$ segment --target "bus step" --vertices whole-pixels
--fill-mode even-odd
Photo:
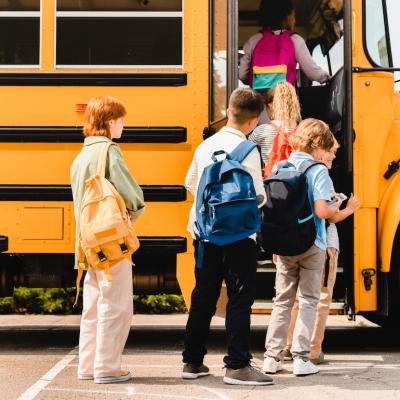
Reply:
[[[261,264],[257,264],[257,272],[260,273],[274,273],[276,272],[276,268],[274,263],[272,261],[267,263]],[[337,269],[337,273],[343,273],[343,267],[338,267]]]
[[[272,311],[273,306],[273,302],[271,301],[255,301],[252,307],[252,313],[255,314],[270,314]],[[330,310],[330,314],[344,314],[344,303],[340,302],[335,302],[331,304]]]

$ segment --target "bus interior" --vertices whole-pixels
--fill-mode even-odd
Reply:
[[[325,84],[310,81],[298,68],[297,73],[297,90],[301,106],[303,119],[311,117],[320,119],[328,123],[340,145],[331,175],[336,191],[351,194],[352,188],[351,167],[347,151],[349,147],[346,142],[346,96],[347,90],[344,63],[345,58],[344,45],[344,18],[343,1],[327,0],[295,0],[296,21],[295,32],[303,37],[315,61],[331,75],[331,80]],[[352,302],[352,291],[353,239],[350,234],[352,221],[350,219],[338,225],[340,240],[341,244],[346,244],[341,250],[337,280],[333,301],[346,307],[348,302]],[[243,46],[247,40],[261,29],[258,16],[259,0],[239,0],[238,7],[238,59],[243,53]],[[257,293],[257,298],[266,297],[270,300],[274,295],[274,285],[268,274],[262,274],[260,278]],[[242,82],[238,81],[238,86],[243,86]],[[266,295],[264,287],[268,287]]]

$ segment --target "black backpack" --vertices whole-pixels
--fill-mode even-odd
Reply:
[[[306,172],[315,165],[323,164],[313,160],[306,160],[301,164],[299,169],[287,161],[281,161],[276,164],[277,168],[264,182],[267,197],[267,201],[263,208],[263,216],[261,230],[262,242],[262,246],[265,251],[271,253],[284,256],[292,256],[301,254],[308,250],[314,243],[316,236],[316,229],[313,214],[308,195],[308,185],[306,176]]]

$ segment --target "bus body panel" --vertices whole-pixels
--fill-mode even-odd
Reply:
[[[36,127],[82,127],[84,106],[92,96],[109,95],[119,98],[125,104],[128,113],[125,118],[125,126],[138,127],[181,127],[186,129],[188,139],[183,143],[120,143],[124,158],[134,177],[140,185],[171,185],[183,187],[184,179],[195,149],[202,140],[202,134],[209,121],[209,13],[208,2],[185,0],[183,8],[183,35],[182,68],[56,68],[55,63],[55,1],[41,2],[41,39],[39,68],[2,68],[0,74],[2,95],[0,101],[0,116],[1,126]],[[72,253],[74,249],[75,226],[72,201],[12,200],[1,199],[0,204],[0,233],[8,238],[8,254],[55,254]],[[72,161],[81,149],[82,143],[48,143],[8,142],[2,141],[0,131],[0,156],[3,167],[0,171],[0,190],[6,185],[70,185],[69,171]],[[182,237],[187,239],[188,252],[176,255],[176,268],[178,272],[178,279],[187,302],[194,282],[193,253],[190,236],[186,229],[192,198],[187,195],[185,199],[175,200],[147,201],[144,215],[135,225],[138,235],[142,237]],[[153,84],[117,86],[104,85],[92,86],[88,84],[69,86],[55,83],[38,86],[7,84],[10,74],[40,74],[44,73],[77,74],[107,73],[118,77],[134,73],[149,77],[153,74],[180,74],[185,76],[186,84],[163,86]],[[147,249],[146,254],[152,255],[152,251]]]

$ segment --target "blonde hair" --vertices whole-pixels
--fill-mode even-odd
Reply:
[[[310,154],[316,149],[322,149],[328,151],[335,148],[338,144],[327,124],[320,120],[309,118],[302,121],[298,126],[295,133],[291,138],[291,146],[294,151],[301,151]]]
[[[111,139],[111,134],[109,128],[109,122],[125,116],[126,114],[126,110],[123,104],[116,98],[109,96],[101,96],[93,98],[89,101],[85,111],[84,120],[83,133],[85,137],[90,136],[105,136]]]
[[[272,113],[273,119],[277,120],[282,121],[284,127],[291,128],[296,125],[301,121],[301,112],[300,105],[295,89],[293,85],[287,82],[278,83],[274,89],[274,95],[272,103]]]
[[[334,143],[331,149],[330,150],[334,151],[336,153],[337,151],[340,147],[340,145],[335,137],[333,137],[334,141]]]

